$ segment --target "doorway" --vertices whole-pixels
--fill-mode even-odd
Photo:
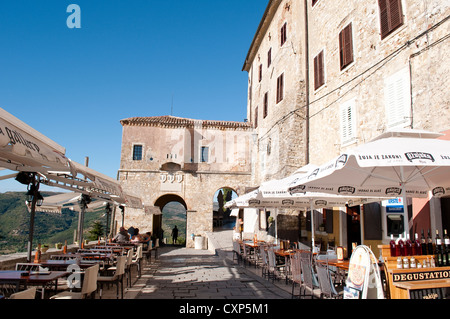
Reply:
[[[215,192],[213,199],[213,230],[215,231],[231,229],[235,226],[236,221],[236,217],[230,216],[231,212],[231,208],[225,208],[224,205],[228,202],[238,197],[236,192],[232,189],[228,187],[223,187]]]
[[[353,247],[352,243],[356,243],[356,246],[361,245],[361,226],[360,222],[361,218],[360,213],[360,206],[355,206],[351,207],[347,207],[347,250],[350,257]]]
[[[158,216],[154,216],[153,225],[153,232],[158,239],[159,237],[160,245],[165,245],[186,246],[186,228],[187,224],[186,211],[187,211],[186,204],[182,198],[176,195],[167,194],[161,197],[155,202],[155,206],[160,207],[162,214]],[[177,233],[176,242],[172,235],[175,231]]]

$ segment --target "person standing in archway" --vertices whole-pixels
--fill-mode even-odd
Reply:
[[[175,226],[172,230],[172,234],[171,234],[172,236],[174,246],[175,245],[177,240],[178,234],[178,229],[176,225]]]

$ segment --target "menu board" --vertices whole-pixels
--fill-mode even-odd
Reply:
[[[367,246],[361,245],[355,248],[350,259],[349,269],[345,288],[344,289],[344,299],[384,299],[384,295],[381,283],[381,278],[377,261],[371,250]]]

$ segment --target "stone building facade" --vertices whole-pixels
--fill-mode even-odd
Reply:
[[[350,148],[366,142],[388,130],[398,128],[411,128],[448,133],[450,126],[449,97],[450,72],[447,57],[449,53],[450,6],[448,2],[436,0],[413,1],[399,0],[353,0],[349,1],[317,0],[270,0],[248,51],[243,70],[248,72],[248,116],[258,135],[258,144],[253,153],[253,181],[256,185],[268,179],[284,177],[296,169],[308,163],[320,165]],[[358,209],[334,208],[338,213],[326,218],[327,213],[321,211],[315,225],[322,223],[328,226],[324,238],[331,234],[337,244],[348,246],[353,240],[377,247],[377,243],[387,240],[385,209],[362,206]],[[436,228],[444,223],[440,217],[441,207],[448,207],[447,199],[438,200],[432,199],[427,205],[412,203],[414,217],[427,206],[428,219],[424,227]],[[309,216],[305,213],[299,215],[300,222],[290,217],[290,230],[297,222],[301,236],[306,234]],[[282,102],[278,103],[280,83],[277,78],[284,73]],[[360,238],[344,237],[352,227],[357,227]],[[374,235],[368,222],[375,222],[381,235]],[[378,212],[370,215],[362,212],[374,209]],[[267,151],[270,141],[272,151],[269,156]],[[266,94],[269,98],[268,109],[265,104]]]
[[[244,193],[246,186],[250,186],[251,170],[251,152],[250,143],[252,131],[250,124],[243,122],[209,121],[188,119],[169,116],[141,117],[123,119],[121,123],[123,127],[121,161],[118,178],[124,190],[132,193],[141,198],[145,206],[156,206],[162,209],[169,202],[175,201],[180,203],[187,209],[187,247],[193,247],[194,243],[191,238],[191,234],[202,235],[213,230],[213,198],[216,191],[224,187],[230,188],[240,195]],[[146,210],[126,208],[125,227],[138,227],[141,232],[150,231],[156,235],[161,226],[161,216],[153,214]]]

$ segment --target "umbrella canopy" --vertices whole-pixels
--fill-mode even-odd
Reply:
[[[0,167],[2,167],[16,171],[33,172],[47,172],[51,170],[67,169],[68,165],[68,160],[65,156],[65,148],[50,139],[18,119],[0,107]]]
[[[378,138],[341,155],[317,169],[309,175],[298,179],[289,185],[288,191],[295,193],[309,191],[314,191],[334,194],[358,196],[403,197],[405,206],[406,197],[427,197],[430,190],[435,197],[448,196],[450,192],[450,141],[431,138],[405,137],[389,137],[385,138]],[[409,228],[407,218],[405,218],[405,232]]]

